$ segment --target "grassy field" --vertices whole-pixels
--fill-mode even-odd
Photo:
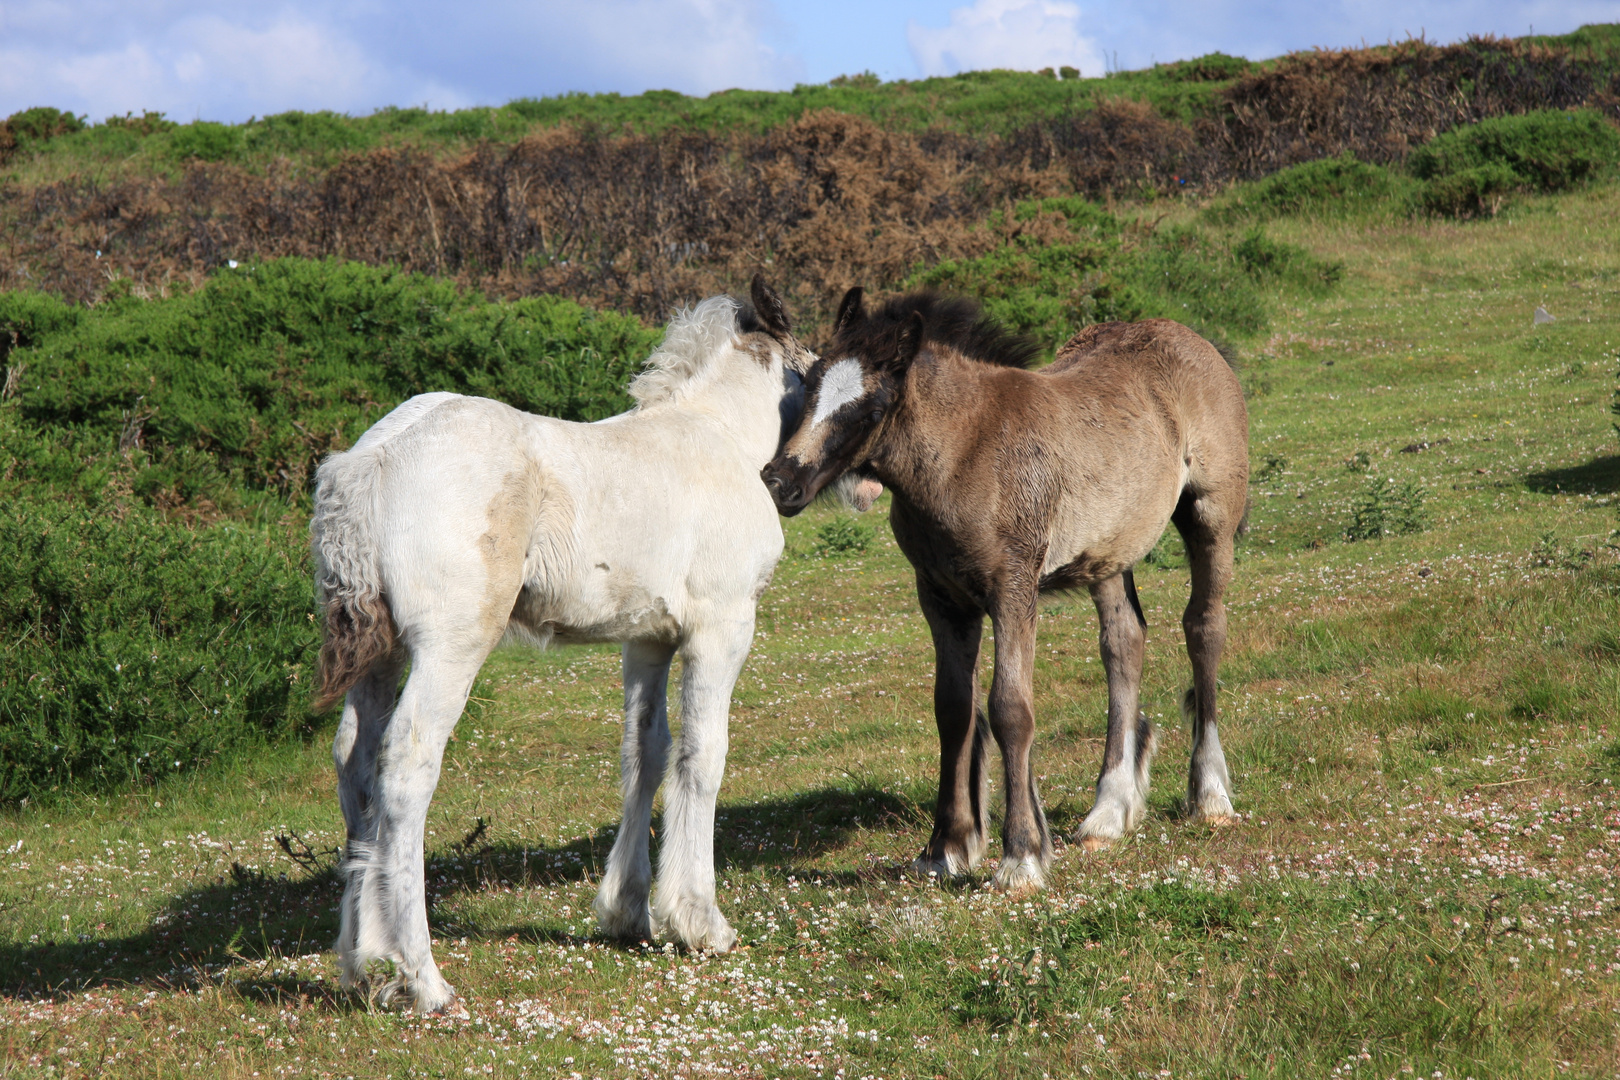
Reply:
[[[935,772],[930,649],[904,563],[878,514],[865,551],[828,507],[786,523],[790,549],[762,603],[757,645],[738,688],[719,826],[720,898],[744,945],[724,958],[595,937],[588,903],[616,826],[617,651],[603,648],[497,654],[452,745],[430,821],[429,876],[438,957],[472,1017],[424,1020],[374,1010],[335,986],[333,852],[342,834],[325,745],[281,748],[224,771],[0,820],[0,1076],[777,1076],[1458,1077],[1620,1074],[1620,566],[1608,545],[1620,492],[1620,450],[1607,411],[1620,349],[1620,188],[1524,202],[1490,222],[1274,223],[1276,235],[1347,267],[1333,293],[1281,303],[1270,335],[1243,350],[1253,425],[1254,527],[1240,554],[1221,707],[1241,826],[1215,833],[1177,819],[1188,742],[1173,705],[1188,676],[1178,625],[1187,577],[1169,540],[1137,577],[1150,623],[1144,702],[1162,725],[1158,783],[1145,829],[1105,853],[1061,849],[1047,892],[1013,899],[988,889],[986,874],[940,887],[913,880],[904,869],[926,838]],[[1036,680],[1040,784],[1056,830],[1071,832],[1088,806],[1101,752],[1105,692],[1089,600],[1071,596],[1046,604]],[[1350,542],[1380,522],[1425,521],[1423,532]],[[1558,321],[1532,327],[1537,304]]]

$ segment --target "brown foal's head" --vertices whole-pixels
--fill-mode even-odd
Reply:
[[[901,393],[905,370],[917,354],[924,328],[922,313],[912,311],[902,320],[869,320],[863,309],[863,289],[856,287],[848,291],[840,304],[831,345],[804,376],[805,409],[796,429],[787,433],[780,451],[760,473],[780,513],[795,516],[827,486],[847,471],[864,463]]]

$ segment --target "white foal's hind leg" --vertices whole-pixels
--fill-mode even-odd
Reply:
[[[614,844],[593,907],[603,931],[610,936],[635,940],[651,937],[649,898],[651,879],[649,836],[652,802],[665,771],[670,740],[667,713],[667,683],[674,647],[653,642],[631,642],[623,646],[625,722],[621,753],[622,824]]]
[[[473,680],[490,648],[484,645],[468,657],[464,649],[456,660],[441,658],[430,647],[413,656],[412,669],[379,748],[372,815],[374,832],[369,851],[356,867],[358,881],[351,876],[351,890],[358,884],[356,954],[360,967],[373,958],[391,960],[396,966],[396,977],[378,991],[379,1001],[385,1003],[398,991],[410,993],[418,1013],[432,1013],[447,1007],[455,997],[453,988],[441,977],[431,953],[424,880],[424,837],[426,816],[439,776],[444,747],[464,707]]]
[[[666,787],[665,833],[660,852],[658,887],[653,909],[654,926],[692,948],[728,952],[738,937],[716,905],[714,878],[714,829],[715,807],[727,753],[730,696],[752,640],[752,610],[746,616],[695,632],[682,648],[684,666],[681,684],[681,734],[676,759]]]
[[[395,702],[399,678],[403,669],[403,655],[394,655],[379,661],[346,695],[342,716],[333,746],[339,800],[346,827],[345,870],[356,863],[363,864],[370,850],[373,822],[369,811],[374,795],[377,750]],[[363,963],[357,963],[356,938],[359,922],[356,909],[360,891],[357,887],[346,888],[340,907],[340,934],[336,945],[342,985],[352,988],[364,981]]]

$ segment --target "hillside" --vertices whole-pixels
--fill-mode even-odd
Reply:
[[[1620,457],[1608,409],[1620,341],[1620,188],[1607,182],[1549,195],[1520,194],[1476,221],[1315,204],[1293,183],[1234,189],[1231,214],[1265,215],[1271,244],[1343,272],[1332,286],[1307,290],[1282,275],[1248,279],[1270,323],[1243,347],[1253,446],[1252,532],[1239,550],[1221,680],[1221,731],[1242,824],[1216,832],[1178,815],[1190,740],[1175,715],[1188,675],[1179,622],[1189,577],[1172,540],[1135,575],[1149,626],[1143,701],[1162,739],[1147,823],[1133,839],[1097,856],[1063,847],[1045,893],[1012,897],[987,888],[988,866],[962,882],[934,886],[904,870],[927,838],[939,758],[931,708],[932,649],[909,569],[880,514],[853,520],[821,505],[786,523],[789,551],[761,602],[758,636],[736,691],[718,819],[718,900],[745,945],[724,958],[598,937],[589,908],[618,821],[619,657],[616,647],[497,652],[447,753],[425,840],[435,953],[472,1017],[422,1020],[374,1008],[339,987],[333,956],[342,836],[326,729],[216,761],[152,754],[149,781],[0,810],[0,1057],[25,1074],[122,1077],[387,1076],[1140,1077],[1611,1077],[1620,1054],[1620,691],[1620,568],[1608,543],[1620,489]],[[1056,596],[1043,603],[1036,663],[1036,767],[1053,832],[1069,836],[1092,800],[1108,706],[1090,599]],[[115,585],[92,527],[76,524],[62,544],[69,582],[92,561],[96,587]],[[240,543],[235,573],[253,604],[285,577]],[[1061,203],[1027,218],[1075,232],[1077,247],[1108,224]],[[363,325],[333,318],[328,348],[372,370]],[[429,341],[487,324],[472,305],[420,328]],[[227,679],[250,673],[234,632],[207,656]],[[959,271],[1005,287],[1024,249]],[[173,540],[172,578],[226,562]],[[274,307],[228,277],[221,296],[253,316]],[[401,302],[444,283],[371,281],[351,270],[357,287],[397,289]],[[75,364],[98,356],[95,323],[72,332]],[[320,269],[294,263],[277,280],[316,281]],[[302,554],[298,519],[274,550]],[[195,682],[221,708],[232,687]],[[1159,230],[1203,221],[1182,207]],[[109,686],[117,639],[100,644]],[[294,317],[267,344],[297,340]]]
[[[920,263],[983,254],[981,220],[1019,200],[1080,194],[1097,199],[1197,198],[1292,165],[1347,153],[1372,164],[1398,165],[1434,135],[1493,116],[1585,106],[1620,116],[1620,27],[1602,24],[1557,38],[1476,39],[1445,47],[1414,40],[1390,47],[1295,54],[1259,63],[1218,55],[1093,80],[999,71],[889,84],[864,75],[781,93],[730,91],[697,100],[661,90],[635,96],[578,95],[447,113],[391,108],[367,117],[290,113],[232,126],[201,121],[178,126],[155,114],[90,124],[40,108],[0,126],[0,289],[40,288],[77,303],[93,300],[118,279],[144,294],[193,284],[227,262],[289,255],[346,258],[448,276],[505,297],[550,293],[659,320],[678,302],[736,285],[764,265],[787,295],[815,315],[847,284],[893,285]]]
[[[76,1077],[452,1075],[1612,1077],[1620,1052],[1620,453],[1620,245],[1620,26],[1566,36],[1302,54],[1258,63],[1218,56],[1093,81],[999,72],[891,85],[860,77],[786,93],[571,97],[456,113],[292,114],[231,126],[132,117],[93,125],[41,108],[0,127],[0,966],[0,1073]],[[616,412],[668,309],[764,267],[813,341],[828,305],[848,283],[961,291],[1048,349],[1089,322],[1163,315],[1194,325],[1234,356],[1251,423],[1251,530],[1239,548],[1219,697],[1240,825],[1213,832],[1182,817],[1185,559],[1171,531],[1135,570],[1149,635],[1142,701],[1162,741],[1148,819],[1140,833],[1098,855],[1060,847],[1047,892],[1007,897],[978,875],[938,885],[905,870],[928,834],[937,769],[932,650],[910,571],[880,513],[857,519],[823,502],[792,521],[735,697],[717,831],[718,898],[744,945],[726,958],[598,937],[589,906],[618,819],[619,649],[498,650],[481,675],[445,759],[426,839],[434,951],[471,1009],[468,1020],[401,1017],[340,988],[332,956],[343,827],[332,791],[332,719],[308,704],[318,624],[309,582],[311,469],[412,393],[451,389],[578,421]],[[1044,600],[1035,662],[1036,770],[1054,833],[1069,836],[1092,801],[1108,702],[1088,598]]]

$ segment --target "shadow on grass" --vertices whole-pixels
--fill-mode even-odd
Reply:
[[[276,1001],[326,998],[336,1007],[365,1007],[358,996],[337,995],[331,982],[298,977],[290,959],[329,946],[336,937],[342,880],[329,859],[313,869],[273,875],[234,864],[229,877],[176,894],[142,932],[121,937],[0,943],[0,994],[32,998],[57,996],[94,987],[197,988],[211,984],[233,966],[270,960],[263,978],[244,972],[231,976],[239,992]],[[855,832],[867,829],[916,829],[926,813],[907,798],[871,788],[829,788],[780,799],[721,806],[717,814],[716,855],[720,868],[805,877],[804,862],[844,845]],[[616,824],[562,846],[528,847],[515,843],[460,847],[430,853],[425,867],[431,919],[436,935],[563,941],[572,936],[544,926],[481,927],[450,919],[433,907],[454,897],[505,888],[544,888],[598,877],[618,830]]]
[[[1561,492],[1576,494],[1607,494],[1620,492],[1620,454],[1597,458],[1583,465],[1560,469],[1551,469],[1529,474],[1525,479],[1525,486],[1531,491],[1547,494],[1555,494]]]

